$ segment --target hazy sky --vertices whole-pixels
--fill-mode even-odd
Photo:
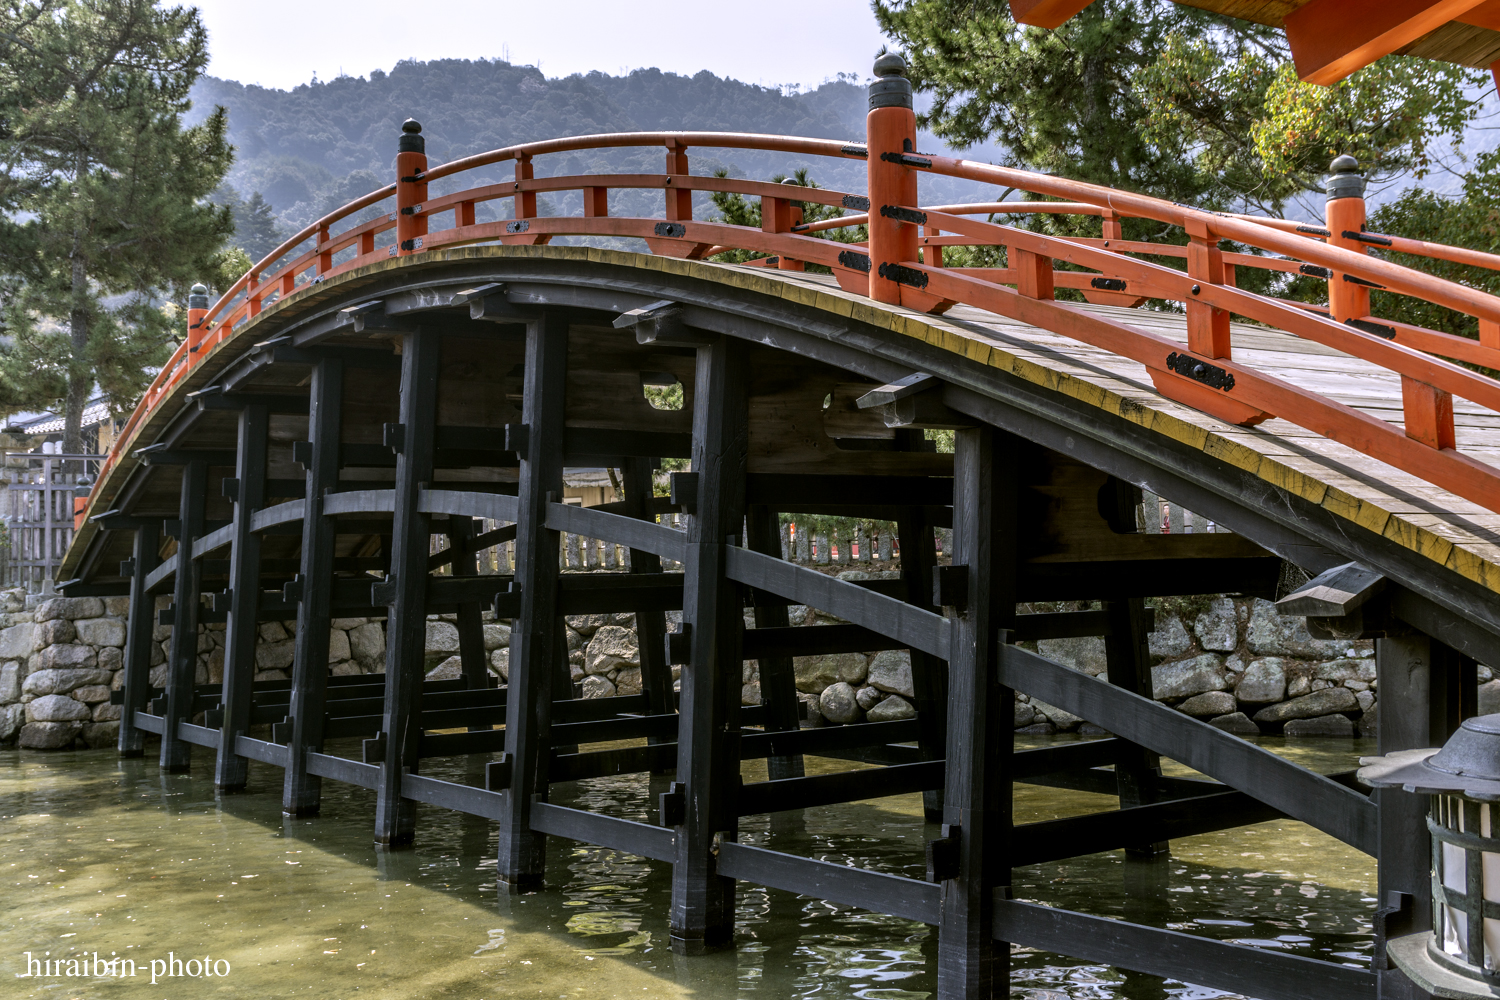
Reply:
[[[749,4],[712,0],[443,0],[437,4],[390,0],[196,0],[210,34],[211,75],[285,90],[316,77],[326,81],[342,73],[359,77],[403,59],[504,58],[517,65],[537,64],[549,78],[595,69],[613,74],[647,66],[687,75],[706,69],[720,76],[771,86],[793,83],[815,85],[842,71],[866,76],[883,41],[866,0],[762,0]]]

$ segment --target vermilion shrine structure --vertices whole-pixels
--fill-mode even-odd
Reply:
[[[672,944],[685,953],[733,945],[736,882],[754,882],[926,922],[937,927],[939,995],[948,1000],[1004,993],[1011,942],[1269,999],[1415,996],[1378,946],[1373,969],[1319,961],[1034,904],[1010,894],[1012,867],[1117,849],[1150,854],[1177,838],[1290,816],[1378,860],[1377,941],[1429,925],[1428,842],[1421,802],[1312,772],[1150,699],[1147,598],[1226,591],[1272,597],[1285,560],[1315,579],[1282,603],[1327,635],[1377,637],[1381,752],[1438,745],[1472,707],[1476,663],[1500,665],[1500,383],[1475,369],[1500,369],[1500,299],[1401,266],[1407,254],[1500,268],[1500,258],[1366,231],[1355,164],[1336,163],[1325,220],[1313,224],[1215,214],[1125,192],[917,151],[910,88],[897,58],[881,59],[864,142],[703,133],[645,133],[559,138],[430,166],[415,122],[400,137],[395,180],[300,232],[214,303],[194,299],[187,339],[132,416],[84,508],[63,572],[67,594],[131,594],[121,753],[138,756],[155,733],[163,769],[211,758],[222,790],[244,788],[251,759],[284,768],[284,811],[315,815],[326,780],[375,789],[374,839],[394,849],[421,836],[417,803],[465,811],[500,824],[499,880],[513,892],[539,889],[551,838],[600,844],[672,866]],[[741,816],[922,791],[933,826],[924,881],[735,842]],[[796,654],[910,649],[918,717],[902,721],[801,729],[791,667]],[[901,579],[849,583],[782,560],[776,525],[782,512],[843,513],[899,524]],[[642,639],[643,694],[582,701],[569,681],[561,615],[632,611]],[[692,150],[766,150],[867,163],[863,194],[693,175]],[[675,769],[651,823],[551,803],[555,782]],[[1018,752],[1010,735],[1016,690],[1106,727],[1114,738]],[[329,620],[384,615],[389,639],[384,675],[329,677]],[[1010,804],[1016,781],[1117,794],[1114,812],[1017,826]],[[622,146],[663,149],[661,173],[555,176],[540,168],[554,154]],[[1372,286],[1478,318],[1478,340],[1418,328],[1370,314]],[[423,683],[423,621],[433,612],[457,615],[465,679]],[[629,547],[629,571],[561,575],[556,548],[564,530]],[[1103,635],[1109,676],[1098,680],[1017,647],[1023,639]],[[1202,514],[1233,533],[1166,535],[1136,529],[1142,487]],[[258,620],[298,619],[292,681],[253,681]],[[922,205],[920,182],[936,173],[1053,198],[955,206]],[[1277,300],[1236,287],[1241,268],[1269,268],[1328,280],[1327,306]],[[624,499],[589,509],[558,503],[564,466],[619,468]],[[761,199],[760,230],[695,219],[694,196],[718,190]],[[479,632],[483,608],[514,622],[508,685],[493,688]],[[197,632],[213,619],[227,624],[223,685],[194,685]],[[1005,224],[1037,211],[1099,217],[1099,235],[1065,240]],[[423,764],[448,755],[490,755],[482,785],[434,779]],[[174,638],[164,688],[149,685],[150,646],[159,594]],[[1124,240],[1120,220],[1134,216],[1181,228],[1187,246]],[[611,215],[612,192],[662,191],[661,216]],[[947,247],[1004,246],[1004,267],[945,267]],[[514,539],[515,576],[476,575],[475,552]],[[548,244],[568,235],[643,239],[650,254]],[[804,755],[853,758],[879,767],[805,777]],[[653,409],[641,387],[665,379],[684,386],[681,411]],[[540,194],[581,191],[581,216],[539,215]],[[765,704],[740,706],[743,660],[759,660]],[[848,624],[788,628],[787,607],[813,605]],[[464,189],[465,171],[508,161],[515,180]],[[1098,610],[1017,615],[1018,602],[1099,601]],[[655,497],[653,469],[664,456],[692,459]],[[740,761],[768,757],[771,781],[741,784]],[[802,203],[837,205],[849,215],[807,226]],[[828,241],[818,231],[867,224],[867,243]],[[727,247],[768,254],[741,266],[708,262]],[[952,564],[937,565],[935,527],[953,528]],[[954,454],[935,453],[928,428],[954,429]],[[508,219],[476,222],[483,202],[509,203]],[[335,737],[363,737],[362,755],[332,754]],[[1163,776],[1162,756],[1196,770],[1194,780]],[[657,522],[667,511],[685,515],[685,531]]]

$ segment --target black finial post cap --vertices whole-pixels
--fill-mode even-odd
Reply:
[[[402,134],[398,142],[398,152],[408,152],[425,153],[425,138],[421,135],[422,125],[414,119],[408,118],[401,126]]]
[[[195,283],[190,290],[188,300],[188,308],[193,310],[202,309],[206,310],[209,306],[208,295],[208,289],[203,283]]]
[[[907,64],[902,56],[893,52],[885,52],[875,60],[873,70],[877,79],[869,85],[869,110],[888,107],[912,108],[912,85],[906,77]]]
[[[1330,165],[1330,171],[1325,179],[1324,186],[1328,201],[1344,198],[1363,198],[1367,180],[1359,171],[1359,163],[1352,155],[1344,154],[1335,158]]]

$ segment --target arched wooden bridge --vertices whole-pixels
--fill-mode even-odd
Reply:
[[[285,811],[315,814],[324,778],[377,790],[376,841],[394,847],[413,840],[418,801],[483,815],[500,823],[500,881],[518,891],[539,885],[549,836],[601,844],[671,864],[673,946],[689,952],[731,943],[736,879],[784,888],[937,925],[942,998],[1002,994],[1011,942],[1265,998],[1408,996],[1384,958],[1383,940],[1429,922],[1427,838],[1421,804],[1313,773],[1149,699],[1148,597],[1229,592],[1273,596],[1285,560],[1317,579],[1283,603],[1332,635],[1377,637],[1382,751],[1438,745],[1472,705],[1476,661],[1500,666],[1500,384],[1474,369],[1500,369],[1500,299],[1366,255],[1371,247],[1498,267],[1496,257],[1365,232],[1361,181],[1351,166],[1332,176],[1326,226],[1222,215],[1075,182],[917,152],[908,81],[889,57],[877,65],[866,143],[688,132],[588,136],[522,145],[433,168],[414,122],[400,138],[396,180],[297,234],[213,304],[194,298],[188,338],[136,410],[89,498],[63,572],[67,593],[132,595],[120,751],[138,756],[154,732],[164,769],[186,769],[194,749],[213,756],[220,788],[243,788],[252,758],[285,768]],[[1333,964],[1050,908],[1010,897],[1011,867],[1120,848],[1149,852],[1172,839],[1287,815],[1377,858],[1381,878],[1375,968]],[[923,791],[935,822],[926,882],[735,843],[741,815]],[[791,670],[794,654],[909,648],[917,719],[801,730]],[[898,522],[901,579],[847,583],[782,560],[776,520],[783,512],[839,513]],[[575,700],[558,623],[564,614],[635,612],[642,642],[643,694]],[[714,147],[867,161],[869,190],[852,194],[691,174],[689,151]],[[654,824],[549,803],[552,782],[676,768]],[[1009,736],[1016,690],[1106,727],[1116,738],[1020,753]],[[1119,812],[1014,826],[1009,791],[1016,780],[1117,792]],[[358,614],[388,618],[385,674],[329,678],[329,620]],[[666,149],[663,173],[536,176],[548,153],[650,145]],[[1478,317],[1477,342],[1370,316],[1372,285]],[[1066,200],[923,207],[919,180],[932,172]],[[628,546],[629,572],[560,575],[556,546],[563,530]],[[1327,307],[1280,301],[1235,287],[1246,266],[1328,277]],[[292,682],[253,682],[257,620],[298,619]],[[465,680],[423,684],[424,618],[457,614]],[[1021,639],[1105,635],[1107,683],[1018,648]],[[1233,532],[1174,536],[1136,530],[1140,488],[1177,502]],[[620,469],[624,499],[592,510],[558,503],[565,466]],[[695,219],[694,196],[719,190],[761,199],[760,230]],[[491,689],[479,633],[482,608],[514,621],[508,685]],[[991,221],[1034,211],[1100,216],[1098,238],[1061,239]],[[194,687],[197,631],[205,620],[227,621],[223,686]],[[483,788],[424,777],[421,762],[448,754],[492,754]],[[1128,216],[1182,227],[1186,247],[1123,240]],[[662,216],[611,216],[611,192],[663,191]],[[1004,246],[1004,268],[944,267],[944,247]],[[515,576],[475,575],[474,552],[514,538]],[[851,757],[883,766],[832,776],[802,776],[802,754]],[[157,620],[174,628],[166,685],[150,687],[150,644]],[[644,239],[651,254],[548,243],[564,236]],[[692,459],[666,498],[653,496],[653,470],[665,456]],[[1103,601],[1098,611],[1017,615],[1018,601]],[[582,215],[538,216],[539,194],[578,191]],[[765,704],[741,708],[741,662],[759,660]],[[464,189],[464,171],[510,161],[515,181]],[[793,604],[816,606],[849,624],[789,629]],[[679,380],[683,409],[652,408],[642,385]],[[772,781],[741,785],[740,760],[770,758]],[[364,736],[361,760],[326,752],[334,736]],[[1223,783],[1164,778],[1161,755]],[[806,226],[802,203],[834,205],[851,214]],[[951,565],[937,565],[932,529],[952,526]],[[769,254],[737,267],[707,260],[729,248]],[[955,429],[954,454],[933,452],[926,428]],[[509,202],[509,219],[475,221],[483,202]],[[614,751],[578,747],[634,737],[648,742]],[[823,238],[864,224],[868,242]],[[1081,289],[1089,303],[1057,301],[1055,288]],[[656,521],[667,511],[686,514],[684,531]],[[476,517],[509,526],[476,536]]]

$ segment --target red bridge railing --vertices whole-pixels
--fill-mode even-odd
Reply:
[[[915,121],[901,67],[889,63],[873,87],[866,143],[752,134],[651,132],[580,136],[512,146],[429,168],[416,122],[403,126],[396,181],[355,200],[298,232],[256,264],[214,303],[189,310],[189,336],[148,389],[105,467],[114,465],[143,419],[204,356],[269,303],[299,294],[331,276],[383,259],[478,243],[534,245],[569,236],[638,238],[655,254],[702,260],[731,249],[765,254],[750,265],[800,271],[809,262],[828,266],[843,288],[926,313],[965,303],[1099,347],[1145,365],[1162,395],[1234,423],[1249,426],[1275,415],[1380,460],[1491,510],[1500,512],[1500,470],[1456,450],[1452,398],[1458,396],[1500,414],[1500,382],[1457,363],[1500,370],[1500,297],[1367,255],[1372,247],[1500,271],[1500,256],[1364,231],[1363,185],[1351,160],[1336,161],[1325,225],[1215,213],[1101,186],[914,150]],[[1403,423],[1388,422],[1235,359],[1228,330],[1232,313],[1366,360],[1401,376]],[[867,194],[690,174],[689,149],[747,149],[866,162]],[[1056,288],[1078,288],[1089,301],[1134,304],[1151,299],[1180,304],[1187,317],[1188,347],[1054,297]],[[539,156],[651,146],[665,151],[663,172],[535,176]],[[1370,315],[1370,288],[1420,299],[1478,319],[1478,341]],[[930,174],[966,179],[1059,199],[923,207],[917,194],[921,176]],[[1236,287],[1236,271],[1246,266],[1328,279],[1327,306],[1278,299]],[[719,192],[761,199],[761,229],[694,218],[693,195]],[[1099,238],[1063,238],[1001,224],[995,217],[1037,213],[1100,216]],[[431,183],[509,161],[515,179],[429,197]],[[662,191],[665,211],[654,218],[610,215],[610,194],[629,190]],[[1123,239],[1121,219],[1149,219],[1185,230],[1186,247]],[[1007,266],[984,269],[944,266],[945,247],[1003,246]],[[540,215],[537,195],[577,191],[583,199],[582,215]],[[802,202],[834,206],[848,215],[802,225]],[[824,238],[827,231],[868,225],[869,240],[848,244]],[[478,206],[509,201],[511,218],[477,223]],[[394,206],[366,222],[354,217],[393,198]],[[1224,250],[1225,240],[1275,256]],[[1152,257],[1185,260],[1185,270],[1153,262]],[[1057,260],[1086,270],[1056,269]]]

